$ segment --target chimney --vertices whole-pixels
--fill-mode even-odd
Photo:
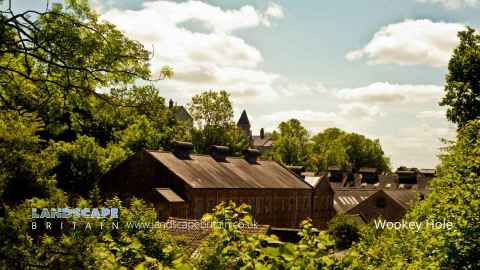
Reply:
[[[187,159],[190,158],[190,153],[193,149],[194,148],[192,143],[188,142],[176,141],[174,143],[174,149],[173,153],[179,158],[183,159]]]
[[[305,170],[306,169],[302,166],[286,166],[286,167],[297,175],[301,177],[302,177],[302,174]]]
[[[210,152],[212,157],[217,161],[224,161],[226,160],[226,156],[228,155],[230,151],[229,147],[225,146],[216,145],[212,145],[210,148]]]
[[[243,152],[244,156],[247,161],[248,162],[252,164],[256,164],[257,162],[257,157],[261,155],[261,153],[259,150],[251,148],[243,150]]]
[[[260,138],[263,139],[264,139],[265,135],[264,132],[264,128],[261,128],[260,131]]]

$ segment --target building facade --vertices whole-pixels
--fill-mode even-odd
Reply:
[[[226,155],[228,148],[219,146],[213,146],[211,155],[199,155],[190,153],[192,146],[187,143],[178,143],[175,152],[153,151],[142,151],[134,155],[111,171],[101,180],[101,190],[108,196],[116,195],[125,200],[134,197],[142,198],[154,204],[161,217],[166,218],[170,216],[197,219],[214,208],[220,202],[232,201],[251,205],[253,209],[253,215],[257,223],[270,225],[276,227],[296,228],[302,220],[312,216],[312,205],[316,206],[319,213],[329,212],[331,207],[321,192],[317,193],[315,197],[312,196],[312,187],[285,167],[274,161],[257,160],[260,151],[252,149],[245,151],[245,157],[230,157]],[[333,193],[325,194],[333,201]],[[323,221],[316,220],[318,224],[327,224]],[[313,203],[312,199],[319,200]],[[323,213],[319,217],[324,218]]]

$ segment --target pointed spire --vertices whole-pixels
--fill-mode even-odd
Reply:
[[[245,110],[244,109],[238,121],[237,126],[246,125],[250,126],[250,124],[247,114]]]

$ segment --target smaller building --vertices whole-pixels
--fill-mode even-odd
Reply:
[[[237,127],[242,130],[244,134],[249,141],[251,147],[260,151],[262,154],[272,149],[273,145],[273,139],[270,134],[266,134],[263,128],[260,129],[260,135],[252,135],[251,124],[247,114],[245,110],[243,110],[241,115],[237,123]]]
[[[382,218],[389,221],[398,221],[404,216],[408,208],[412,206],[419,198],[414,190],[394,190],[351,188],[346,188],[342,189],[336,189],[335,194],[334,207],[337,214],[358,215],[367,223],[377,218]]]
[[[175,105],[173,101],[173,100],[170,99],[169,104],[169,109],[173,111],[173,115],[174,115],[176,121],[184,123],[185,125],[189,127],[193,127],[193,120],[192,116],[188,113],[187,109],[183,106]]]

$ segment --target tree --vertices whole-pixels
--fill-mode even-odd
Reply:
[[[42,128],[42,121],[34,114],[8,110],[1,110],[0,115],[0,201],[4,201],[16,203],[28,198],[35,196],[40,197],[48,197],[48,190],[54,185],[54,178],[49,175],[49,172],[57,163],[52,152],[43,149],[42,144],[45,143],[37,134]]]
[[[335,245],[337,249],[342,250],[350,248],[353,243],[357,242],[360,238],[360,231],[361,223],[352,216],[344,215],[338,215],[332,219],[329,223],[329,227],[328,231],[332,236],[335,241]]]
[[[417,203],[411,211],[407,214],[405,222],[414,222],[423,226],[419,231],[406,228],[395,230],[376,228],[372,226],[362,233],[362,239],[352,250],[346,260],[353,262],[350,268],[393,269],[478,269],[478,251],[480,247],[480,224],[478,218],[480,199],[480,161],[479,157],[480,149],[480,120],[471,120],[459,129],[456,140],[441,157],[441,165],[439,166],[438,177],[433,180],[430,186],[431,190],[424,200]],[[449,227],[441,227],[431,226],[432,222],[451,223]]]
[[[72,93],[102,97],[96,91],[97,87],[107,87],[117,84],[130,83],[139,78],[149,79],[150,75],[148,67],[149,54],[140,43],[127,38],[112,24],[100,21],[97,14],[90,9],[86,0],[67,0],[64,7],[58,4],[53,5],[51,9],[43,12],[30,10],[15,14],[10,8],[0,14],[0,29],[2,33],[2,41],[0,47],[0,74],[5,78],[24,80],[32,83],[40,90],[46,93],[60,91],[66,94]]]
[[[344,168],[347,164],[349,158],[347,154],[346,149],[341,139],[341,137],[346,133],[337,128],[329,128],[320,133],[319,133],[312,137],[312,151],[310,161],[310,165],[316,172],[325,171],[327,170],[329,166],[339,166]]]
[[[306,166],[309,155],[309,146],[308,144],[309,136],[308,132],[297,119],[291,119],[285,122],[281,122],[278,127],[280,132],[274,132],[272,136],[274,140],[273,147],[271,155],[276,159],[287,165],[297,165]]]
[[[311,164],[317,171],[326,170],[328,166],[335,165],[344,167],[348,164],[355,172],[362,167],[374,167],[383,172],[389,170],[389,159],[385,156],[381,146],[379,140],[372,140],[362,135],[354,133],[348,133],[337,128],[330,128],[319,133],[312,137],[313,146],[312,147],[312,157]]]
[[[460,40],[459,44],[455,49],[448,65],[448,73],[446,77],[445,94],[439,105],[447,106],[447,118],[460,127],[464,126],[469,120],[473,120],[480,117],[480,34],[476,33],[473,28],[468,27],[467,30],[459,32],[458,36]]]
[[[194,96],[188,105],[188,109],[194,121],[195,127],[192,133],[192,141],[197,152],[206,153],[211,145],[222,145],[229,146],[231,150],[243,149],[248,146],[248,141],[237,129],[233,121],[233,108],[229,98],[231,97],[226,91],[222,90],[217,92],[213,91],[206,91]]]

